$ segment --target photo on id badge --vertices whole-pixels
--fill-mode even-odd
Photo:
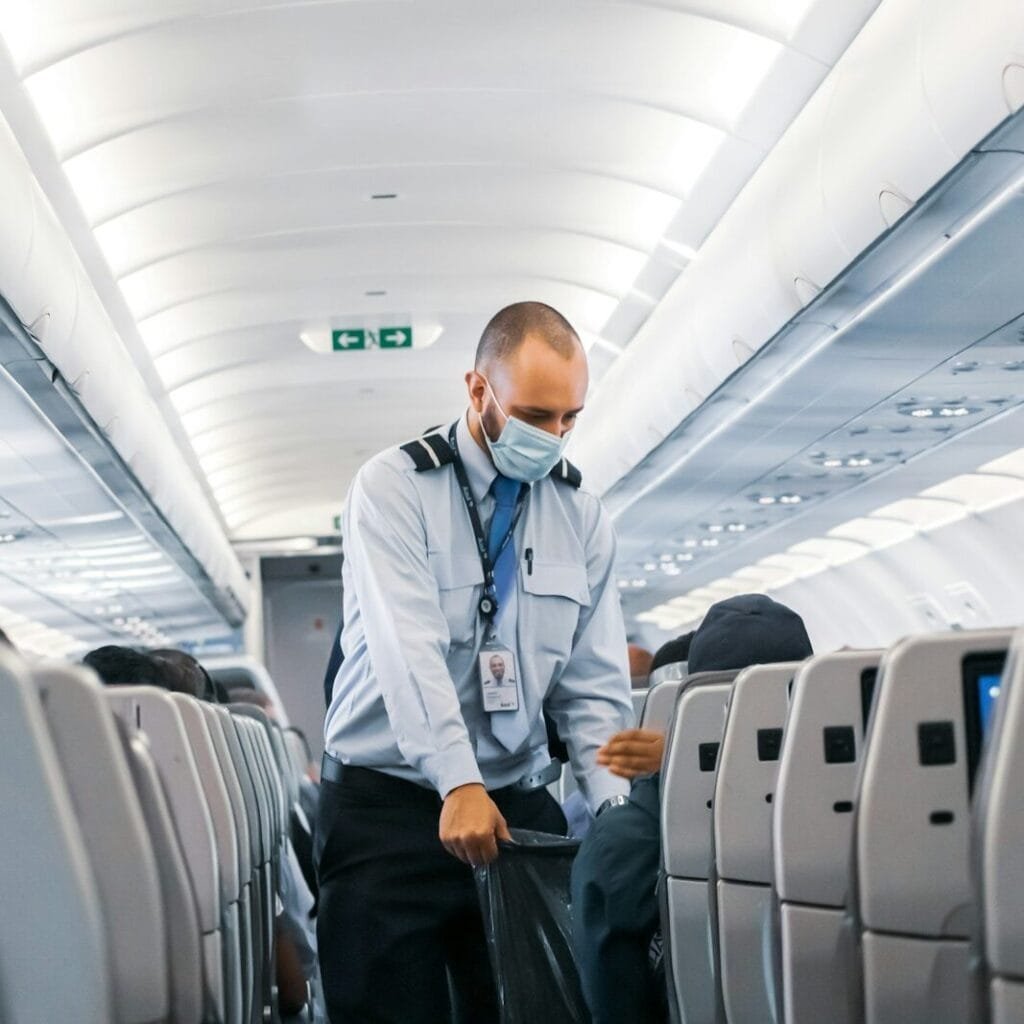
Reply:
[[[514,652],[495,646],[482,649],[478,658],[484,709],[486,712],[505,711],[514,711],[518,709],[517,673]]]

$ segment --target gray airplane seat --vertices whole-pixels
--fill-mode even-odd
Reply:
[[[767,1024],[776,1020],[774,973],[769,943],[772,905],[772,815],[790,685],[801,663],[783,663],[750,667],[737,676],[731,696],[719,760],[712,813],[713,875],[712,941],[717,955],[718,991],[728,1024]]]
[[[1001,677],[996,670],[999,663],[993,661],[987,670],[975,663],[973,678],[964,680],[968,728],[967,755],[986,750],[976,782],[973,830],[973,881],[981,918],[975,942],[979,972],[981,1005],[985,1012],[976,1019],[999,1024],[1014,1024],[1024,1020],[1024,822],[1024,674],[1024,629],[1016,634]]]
[[[638,726],[642,719],[643,711],[649,692],[649,688],[633,688],[631,691],[631,699],[633,714],[633,725]]]
[[[122,719],[115,718],[131,768],[134,783],[145,818],[159,873],[167,936],[170,1007],[169,1024],[191,1024],[202,1019],[204,1002],[203,951],[200,925],[187,867],[170,808],[146,736],[139,729],[129,729]]]
[[[197,912],[203,951],[204,1003],[203,1020],[219,1022],[225,1019],[225,986],[223,940],[221,925],[221,894],[217,839],[199,771],[178,706],[168,691],[146,686],[118,686],[106,688],[104,696],[113,710],[129,728],[137,728],[145,734],[164,791],[187,868]]]
[[[262,855],[258,883],[260,917],[258,921],[257,944],[262,953],[260,976],[262,980],[261,1005],[270,1009],[274,1004],[274,944],[279,858],[280,853],[276,807],[277,799],[267,768],[261,739],[262,727],[248,715],[238,714],[232,710],[231,718],[247,767],[254,791],[262,835]]]
[[[670,726],[677,696],[683,683],[687,679],[686,662],[663,665],[649,675],[647,695],[638,719],[638,727],[646,729],[667,731]]]
[[[252,1024],[259,1024],[263,1018],[266,964],[269,960],[269,952],[266,948],[266,904],[268,888],[271,840],[268,813],[262,802],[261,794],[251,761],[247,737],[242,734],[241,725],[226,708],[218,706],[214,709],[223,739],[235,770],[245,807],[245,815],[249,833],[250,860],[249,911],[250,925],[249,942],[252,976],[248,1004]]]
[[[872,712],[870,741],[865,753],[855,813],[856,915],[861,944],[865,1021],[869,1024],[926,1020],[930,1024],[960,1024],[969,1018],[969,939],[974,928],[974,910],[968,861],[971,787],[975,756],[969,736],[965,698],[980,671],[990,672],[993,661],[1001,665],[1012,634],[1006,629],[915,637],[900,642],[882,659],[882,682]]]
[[[261,708],[248,704],[230,704],[229,711],[257,724],[258,730],[254,735],[257,744],[259,756],[271,794],[276,843],[280,845],[287,837],[289,817],[289,796],[285,775],[288,769],[282,746],[280,750],[275,743],[274,723]]]
[[[228,796],[237,842],[238,870],[238,945],[240,961],[240,976],[242,1015],[244,1021],[251,1021],[254,979],[253,972],[252,920],[252,887],[254,856],[253,837],[249,825],[247,807],[240,780],[221,725],[221,716],[228,713],[204,701],[198,705],[204,717]]]
[[[169,1009],[167,946],[163,899],[155,856],[128,762],[101,685],[92,671],[73,665],[46,663],[33,667],[32,674],[81,831],[100,898],[113,989],[114,1019],[120,1024],[146,1024],[167,1019]]]
[[[222,940],[225,1010],[225,1024],[244,1024],[242,945],[239,906],[241,895],[241,877],[238,836],[233,810],[222,767],[211,737],[206,717],[199,701],[182,693],[171,693],[171,698],[176,705],[190,743],[213,826],[216,842],[220,883],[220,921]]]
[[[73,1008],[76,1024],[110,1024],[114,1017],[104,924],[99,897],[80,828],[44,716],[39,695],[22,660],[0,646],[0,805],[3,809],[3,825],[0,832],[0,1019],[7,1024],[37,1024],[68,1019],[69,1008]]]
[[[854,970],[852,939],[845,910],[850,884],[853,813],[857,778],[881,651],[848,651],[812,658],[801,667],[795,676],[778,772],[772,825],[774,890],[778,906],[777,954],[781,973],[781,1000],[785,1024],[854,1024],[853,1008],[859,1003],[859,971]]]
[[[661,785],[662,850],[661,925],[670,1011],[674,1024],[715,1024],[714,979],[709,944],[710,926],[708,882],[711,853],[711,809],[718,754],[734,672],[706,672],[689,677],[678,696],[667,737]]]

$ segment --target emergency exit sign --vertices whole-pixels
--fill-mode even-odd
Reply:
[[[336,351],[355,350],[362,350],[366,348],[367,332],[361,329],[332,330],[332,349]]]
[[[409,326],[383,327],[376,330],[357,328],[332,330],[332,351],[340,351],[365,350],[369,348],[392,349],[411,349],[413,345],[413,328]]]

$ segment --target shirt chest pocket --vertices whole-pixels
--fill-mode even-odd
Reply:
[[[553,562],[534,559],[531,566],[521,568],[521,580],[524,597],[520,611],[520,641],[537,651],[552,655],[563,661],[569,656],[582,609],[590,605],[591,597],[586,571],[581,564]]]
[[[483,583],[483,573],[478,559],[455,556],[446,551],[429,551],[428,563],[437,582],[440,608],[447,621],[452,646],[468,646],[474,642],[479,599]]]

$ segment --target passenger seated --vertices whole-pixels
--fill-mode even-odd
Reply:
[[[637,744],[642,746],[642,765],[649,766],[656,756],[659,767],[662,753],[648,750],[651,743],[660,742],[663,749],[664,738],[660,732],[632,729],[616,734],[613,740],[618,745],[612,750],[621,758],[626,750],[633,751]],[[578,790],[574,790],[564,802],[563,808],[569,827],[569,835],[578,839],[585,838],[595,818],[586,801]],[[642,686],[648,685],[650,674],[664,665],[686,662],[692,636],[692,632],[665,643],[650,659]],[[634,650],[648,653],[633,645],[629,645],[630,669],[632,676],[634,667]],[[599,758],[607,755],[610,744],[606,744]],[[633,675],[633,688],[638,688],[637,678]],[[658,771],[658,767],[647,767],[648,772]]]
[[[632,689],[642,689],[646,687],[652,663],[653,656],[650,651],[638,645],[632,643],[628,645],[629,667]]]
[[[154,658],[143,652],[132,648],[114,645],[106,645],[89,652],[83,659],[83,663],[94,671],[105,685],[146,685],[168,690],[172,689],[170,675],[166,667]]]
[[[273,720],[277,720],[277,712],[273,701],[269,695],[252,687],[240,686],[227,690],[231,702],[251,704],[260,708]]]
[[[659,1024],[667,1019],[667,995],[662,974],[656,981],[650,966],[650,952],[659,930],[658,882],[660,859],[660,771],[666,738],[661,731],[633,729],[616,735],[606,744],[598,758],[615,774],[635,780],[628,803],[607,808],[596,820],[582,844],[572,871],[573,938],[583,991],[595,1024]],[[763,595],[742,595],[714,604],[693,636],[687,658],[690,675],[710,671],[739,670],[753,665],[802,660],[812,655],[811,646],[801,617],[791,610]]]
[[[181,650],[168,648],[149,651],[148,655],[160,664],[169,682],[169,689],[200,699],[207,699],[207,677],[202,667],[194,657]]]

